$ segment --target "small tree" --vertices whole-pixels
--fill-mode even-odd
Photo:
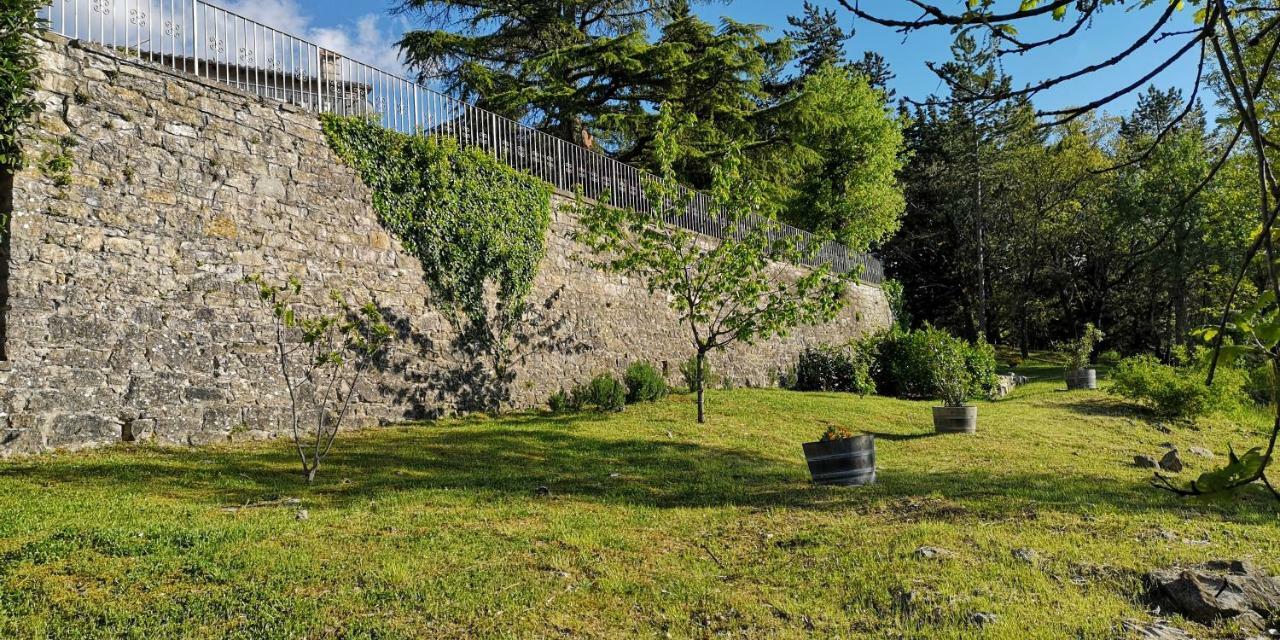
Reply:
[[[1065,357],[1067,370],[1079,370],[1087,368],[1091,361],[1094,348],[1103,339],[1104,334],[1091,323],[1087,323],[1080,338],[1063,343],[1059,349]]]
[[[738,154],[732,154],[715,170],[708,211],[723,211],[726,230],[719,239],[703,236],[664,223],[665,218],[687,215],[694,194],[679,187],[673,176],[676,157],[675,133],[682,127],[664,107],[656,143],[660,174],[645,181],[645,196],[652,205],[648,211],[610,207],[601,201],[587,204],[579,198],[577,209],[583,227],[574,236],[595,254],[594,266],[607,271],[642,278],[650,291],[668,293],[670,307],[679,315],[681,325],[687,328],[694,352],[698,423],[705,423],[705,371],[707,354],[737,342],[751,343],[783,335],[796,326],[828,322],[844,307],[849,275],[835,275],[825,264],[789,279],[781,262],[799,263],[815,254],[823,242],[818,238],[803,239],[781,232],[782,225],[772,218],[756,215],[761,200],[754,186],[740,178]]]
[[[293,277],[283,286],[272,285],[259,275],[246,277],[245,282],[256,286],[259,300],[272,314],[278,360],[290,401],[290,420],[294,442],[308,483],[312,482],[321,463],[328,453],[347,414],[363,374],[383,353],[392,333],[378,308],[371,302],[354,309],[335,291],[329,297],[339,312],[304,316],[301,303],[302,283]]]

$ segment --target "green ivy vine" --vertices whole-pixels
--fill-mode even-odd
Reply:
[[[374,119],[325,115],[322,122],[329,144],[344,161],[359,172],[363,181],[373,191],[373,203],[383,225],[421,262],[428,284],[450,312],[461,311],[474,327],[491,327],[485,295],[487,282],[496,290],[498,327],[508,327],[520,317],[545,251],[551,216],[551,187],[542,181],[507,166],[478,150],[461,148],[456,142],[445,138],[398,133],[384,128]]]

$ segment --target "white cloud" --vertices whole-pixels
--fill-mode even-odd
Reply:
[[[364,15],[353,24],[349,23],[330,26],[316,26],[314,16],[306,14],[296,0],[234,0],[224,4],[228,10],[266,25],[311,41],[324,48],[385,71],[403,75],[405,69],[394,44],[398,37],[391,29],[392,21],[384,16],[372,13]]]

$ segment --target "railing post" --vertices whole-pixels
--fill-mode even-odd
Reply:
[[[193,63],[193,69],[196,76],[200,77],[200,45],[202,42],[202,37],[200,33],[199,8],[199,0],[191,0],[192,20],[192,27],[193,49],[192,53]]]
[[[316,66],[317,90],[317,102],[316,109],[318,113],[324,113],[323,90],[323,74],[324,76],[321,48],[318,44],[315,47],[316,54],[315,58]]]
[[[421,89],[416,81],[412,84],[413,106],[413,120],[411,129],[412,134],[416,135],[422,130],[420,118],[419,100],[419,96]]]

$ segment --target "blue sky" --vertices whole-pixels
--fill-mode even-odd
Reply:
[[[326,47],[393,72],[398,66],[393,44],[404,31],[414,27],[410,18],[389,15],[394,4],[385,0],[211,0],[237,12],[319,42]],[[1109,7],[1092,28],[1071,41],[1022,58],[1005,58],[1005,70],[1020,85],[1109,58],[1150,27],[1160,13],[1159,1],[1151,8],[1136,10]],[[952,36],[944,29],[932,29],[905,36],[869,23],[859,23],[833,0],[819,0],[819,4],[837,9],[846,28],[856,33],[847,45],[851,57],[860,57],[862,50],[877,50],[888,60],[897,76],[893,84],[899,95],[921,99],[940,89],[937,78],[924,66],[927,61],[948,59]],[[1146,49],[1141,56],[1077,83],[1070,83],[1041,96],[1036,103],[1044,109],[1077,104],[1122,87],[1177,47],[1171,41]],[[782,35],[788,13],[799,13],[801,0],[735,0],[727,5],[716,1],[697,8],[705,19],[717,21],[722,17],[770,26],[774,35]],[[1194,77],[1193,53],[1153,80],[1157,85],[1189,87]],[[1025,25],[1019,35],[1032,39],[1056,25],[1046,18],[1042,26]],[[1109,109],[1115,114],[1130,110],[1135,100],[1131,95]],[[1190,27],[1192,9],[1178,14],[1174,28]],[[863,6],[897,6],[889,0],[876,0]],[[913,17],[900,11],[899,16]]]

